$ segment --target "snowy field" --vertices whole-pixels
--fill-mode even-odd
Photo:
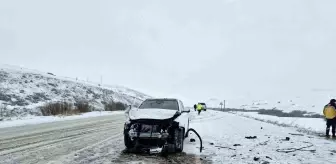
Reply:
[[[321,118],[305,118],[285,117],[281,117],[265,115],[261,115],[256,112],[229,112],[231,113],[246,117],[255,119],[266,122],[273,123],[279,125],[292,127],[305,131],[316,133],[320,133],[324,134],[325,132],[325,128],[326,122]]]
[[[258,99],[253,97],[249,98],[235,99],[226,99],[226,108],[244,109],[248,110],[271,109],[276,109],[281,110],[285,112],[290,112],[296,110],[298,110],[321,114],[323,106],[329,102],[331,98],[335,98],[334,91],[330,91],[320,92],[313,90],[303,92],[299,95],[295,96],[288,96],[278,95],[273,98]],[[208,107],[220,108],[219,104],[224,100],[212,99],[207,101]]]

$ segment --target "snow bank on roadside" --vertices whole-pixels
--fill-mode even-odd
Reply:
[[[108,111],[95,111],[93,112],[85,113],[77,115],[65,116],[31,116],[21,117],[11,118],[11,120],[1,121],[0,122],[0,128],[12,127],[28,125],[37,124],[54,122],[61,121],[71,120],[87,118],[92,117],[104,116],[111,115],[122,114],[125,112],[123,111],[112,111],[114,112]]]
[[[202,111],[200,115],[198,115],[196,111],[191,110],[190,115],[190,128],[194,129],[198,132],[202,139],[203,143],[203,148],[204,146],[208,148],[209,148],[209,143],[213,143],[215,139],[222,138],[224,133],[220,133],[216,130],[215,126],[221,126],[221,125],[217,123],[220,123],[225,120],[225,113],[218,111],[208,110],[204,112]],[[194,133],[191,132],[189,138],[185,139],[184,151],[189,154],[194,154],[203,157],[211,155],[216,152],[217,148],[216,148],[200,153],[200,149],[199,151],[200,145],[199,140]],[[191,137],[192,138],[196,140],[196,142],[190,142]]]
[[[298,128],[317,133],[324,133],[325,129],[325,124],[326,124],[324,120],[320,118],[305,118],[285,117],[281,117],[265,115],[261,115],[256,112],[230,112],[230,113],[250,118],[256,119],[261,121],[273,123],[286,126]]]
[[[184,142],[184,151],[188,154],[194,154],[200,157],[195,159],[189,159],[195,163],[202,163],[201,161],[211,160],[214,163],[301,163],[331,163],[335,161],[335,157],[329,154],[334,151],[334,141],[329,141],[315,135],[304,134],[300,135],[295,134],[302,134],[297,132],[297,128],[283,127],[267,123],[267,119],[274,121],[296,125],[317,131],[322,131],[325,127],[323,119],[309,118],[278,118],[271,116],[258,115],[257,113],[232,113],[209,110],[198,115],[194,112],[190,112],[191,118],[190,127],[195,129],[200,135],[203,141],[203,150],[201,154],[199,151],[200,143],[198,139],[194,134],[190,134],[188,138]],[[301,151],[285,152],[283,151],[294,149],[301,149],[303,146],[308,148]],[[247,136],[256,136],[256,139],[248,139]],[[249,114],[250,118],[240,115],[241,114]],[[259,121],[252,118],[255,117],[266,121]],[[290,137],[290,141],[285,140],[286,137]],[[195,139],[195,142],[190,142],[191,138]]]

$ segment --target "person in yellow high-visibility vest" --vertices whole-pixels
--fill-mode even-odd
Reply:
[[[200,116],[201,110],[202,112],[203,107],[199,102],[197,105],[198,116],[199,114]]]
[[[332,128],[332,136],[335,137],[336,137],[335,135],[336,129],[335,130],[336,126],[336,101],[335,99],[331,99],[329,104],[325,105],[323,112],[324,115],[326,119],[326,126],[327,124],[326,131],[326,137],[327,137],[331,136],[329,135],[330,127]]]

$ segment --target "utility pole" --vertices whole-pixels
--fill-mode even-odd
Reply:
[[[224,100],[224,111],[226,107],[226,100]]]
[[[100,80],[101,82],[100,82],[102,86],[102,83],[103,78],[102,75]]]

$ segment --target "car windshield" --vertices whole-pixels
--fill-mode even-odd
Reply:
[[[178,104],[176,100],[145,100],[139,107],[139,109],[152,108],[167,109],[174,110],[178,110],[179,108],[178,109]]]

